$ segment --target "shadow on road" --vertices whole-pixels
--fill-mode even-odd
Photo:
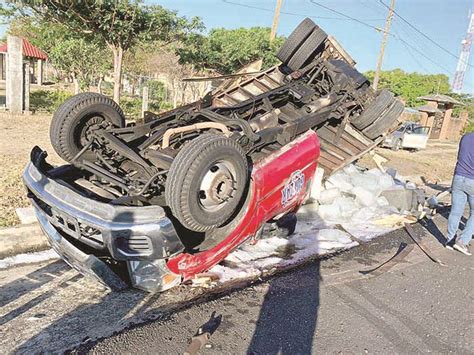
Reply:
[[[0,308],[5,306],[11,302],[34,290],[39,288],[46,284],[70,269],[63,261],[56,261],[45,266],[7,284],[0,288]]]
[[[249,354],[312,354],[313,337],[316,329],[319,304],[320,261],[316,262],[308,267],[274,279],[271,281],[262,305],[254,334],[247,352]],[[302,275],[295,277],[295,272]]]
[[[431,235],[437,239],[440,244],[444,245],[446,241],[447,234],[447,230],[441,231],[435,223],[434,223],[432,219],[425,218],[419,221],[420,225],[424,227]],[[460,223],[458,233],[464,230],[465,225],[468,220],[463,216]],[[438,214],[442,216],[446,219],[448,219],[450,211],[450,207],[449,209],[444,209]]]

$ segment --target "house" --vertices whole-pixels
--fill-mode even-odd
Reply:
[[[22,50],[24,62],[30,63],[30,83],[42,85],[43,81],[43,72],[44,62],[46,62],[48,58],[46,54],[40,49],[30,43],[27,39],[23,38],[22,41]],[[0,44],[0,80],[6,80],[6,68],[8,48],[7,42],[2,44]]]
[[[463,103],[449,96],[441,94],[430,94],[417,98],[428,102],[424,105],[417,108],[422,114],[420,121],[421,124],[430,128],[430,139],[451,140],[457,140],[462,134],[465,125],[467,121],[467,112],[461,112],[460,117],[453,117],[452,112],[455,105],[464,106]]]

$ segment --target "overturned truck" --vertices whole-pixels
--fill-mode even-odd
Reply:
[[[317,165],[321,165],[328,174],[354,160],[378,144],[396,123],[404,107],[389,91],[374,92],[367,79],[353,67],[354,63],[337,42],[309,19],[305,19],[291,34],[277,54],[281,64],[233,83],[208,95],[199,101],[161,114],[146,113],[143,124],[127,123],[120,107],[108,97],[94,93],[85,93],[74,96],[61,105],[53,117],[50,132],[53,148],[68,164],[55,168],[45,161],[47,154],[38,147],[34,148],[23,178],[40,223],[52,246],[70,265],[113,289],[121,289],[131,285],[149,291],[163,291],[214,266],[245,240],[258,237],[269,224],[290,234],[295,227],[294,213],[308,195]]]

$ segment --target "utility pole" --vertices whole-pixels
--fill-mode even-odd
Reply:
[[[391,0],[389,12],[386,20],[385,25],[384,31],[381,44],[380,53],[378,58],[377,65],[374,77],[373,86],[373,90],[377,90],[379,79],[381,69],[386,45],[388,36],[390,29],[391,22],[394,12],[395,0]]]
[[[271,30],[270,37],[270,41],[271,43],[274,39],[276,35],[278,24],[280,12],[281,4],[282,4],[282,0],[277,0],[274,16]]]

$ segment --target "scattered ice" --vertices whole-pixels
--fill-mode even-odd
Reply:
[[[375,204],[376,203],[376,199],[378,194],[376,194],[372,191],[360,186],[355,186],[352,190],[355,196],[355,200],[359,205],[364,206],[371,206]]]
[[[294,235],[284,238],[275,237],[259,240],[254,244],[245,244],[229,255],[225,260],[229,262],[228,266],[216,265],[210,271],[220,275],[220,282],[258,276],[269,270],[298,263],[311,257],[323,255],[358,245],[358,241],[367,241],[398,228],[394,226],[383,226],[376,222],[388,216],[401,214],[386,198],[380,195],[383,191],[388,190],[412,188],[411,184],[406,185],[392,169],[389,174],[376,169],[364,171],[354,165],[350,165],[328,178],[323,185],[319,185],[317,193],[311,195],[316,198],[317,203],[312,203],[302,206],[297,213],[298,221]],[[339,230],[340,225],[345,231]]]
[[[324,205],[325,204],[331,204],[334,200],[335,198],[340,196],[340,192],[339,188],[335,187],[331,187],[333,188],[326,189],[320,192],[319,202]]]
[[[2,259],[0,259],[0,269],[5,269],[17,265],[24,264],[41,262],[59,258],[58,254],[54,250],[50,249],[50,250],[32,253],[20,254]]]

